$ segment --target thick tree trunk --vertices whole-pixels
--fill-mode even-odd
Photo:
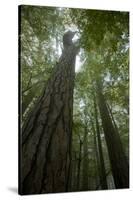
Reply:
[[[22,135],[20,139],[21,140],[22,150],[20,153],[21,168],[20,175],[21,184],[20,187],[20,193],[23,194],[44,193],[59,192],[63,192],[67,191],[67,187],[69,175],[70,163],[71,140],[72,130],[73,97],[74,80],[75,72],[75,59],[79,49],[72,44],[71,46],[64,50],[58,64],[57,65],[55,71],[48,82],[47,86],[43,94],[40,98],[32,113],[30,115],[22,130]]]
[[[98,145],[99,154],[100,164],[99,162],[100,166],[100,181],[102,189],[108,189],[106,177],[106,173],[104,161],[102,146],[100,132],[98,119],[98,115],[97,111],[96,100],[94,96],[94,106],[95,114],[96,126],[96,130]]]
[[[103,95],[100,82],[97,82],[97,91],[99,104],[99,108],[101,116],[104,132],[108,150],[113,175],[116,188],[128,188],[129,186],[129,168],[127,159],[123,150],[123,149],[119,135],[114,127],[111,119],[109,113],[104,96]]]

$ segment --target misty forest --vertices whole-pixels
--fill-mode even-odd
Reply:
[[[127,12],[64,8],[33,6],[25,6],[19,6],[19,47],[20,51],[19,55],[20,71],[20,137],[19,156],[20,160],[19,179],[19,190],[20,194],[28,194],[49,193],[83,191],[101,190],[125,188],[129,188],[129,79],[129,13]]]

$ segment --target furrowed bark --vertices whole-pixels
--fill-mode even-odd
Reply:
[[[75,58],[79,50],[80,49],[73,44],[66,49],[64,49],[61,57],[52,76],[51,77],[48,82],[44,92],[38,101],[34,109],[22,129],[21,143],[22,145],[22,151],[20,154],[22,166],[20,175],[21,183],[20,193],[25,194],[49,193],[56,192],[63,192],[67,191],[68,182],[70,166],[71,152],[72,119],[73,107],[73,90],[74,86],[75,66]]]

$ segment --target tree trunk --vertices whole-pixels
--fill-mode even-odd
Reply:
[[[107,102],[106,101],[107,108],[110,115],[111,119],[113,123],[113,125],[119,135],[118,130],[114,117],[111,109]]]
[[[91,118],[91,122],[93,133],[94,141],[94,145],[95,159],[95,167],[96,181],[96,185],[99,185],[100,179],[99,181],[100,177],[100,162],[99,158],[98,149],[97,141],[96,132],[93,121],[92,120]]]
[[[77,156],[77,154],[74,150],[73,154],[72,167],[72,175],[71,179],[72,177],[71,184],[71,190],[72,192],[77,190],[77,159],[78,161]]]
[[[21,165],[20,178],[21,182],[20,187],[20,193],[23,194],[52,193],[50,192],[63,192],[67,191],[67,187],[69,176],[71,153],[70,154],[71,148],[72,122],[73,104],[73,90],[74,86],[75,66],[75,59],[79,49],[72,44],[68,48],[64,49],[61,57],[56,67],[55,71],[49,80],[46,87],[44,92],[40,98],[34,109],[30,115],[27,121],[24,125],[22,129],[22,137],[20,137],[22,148],[22,152],[20,146],[20,159]]]
[[[81,167],[82,153],[82,144],[83,144],[81,140],[79,142],[79,153],[77,167],[77,191],[81,190],[80,189],[80,179]]]
[[[104,132],[108,150],[111,166],[115,184],[116,188],[128,188],[129,186],[129,168],[127,159],[123,150],[123,149],[119,135],[114,127],[111,119],[109,113],[106,102],[104,96],[102,92],[101,83],[99,82],[97,82],[97,91],[99,104],[99,108],[101,116]]]
[[[108,189],[106,177],[106,173],[104,161],[102,146],[100,132],[98,119],[98,115],[97,111],[96,100],[94,96],[94,106],[95,114],[96,126],[96,130],[98,145],[99,155],[100,161],[99,165],[100,163],[100,181],[102,189]]]
[[[83,166],[82,181],[82,190],[86,191],[87,189],[88,191],[88,169],[89,171],[88,166],[88,161],[89,163],[88,158],[88,147],[87,134],[88,134],[87,130],[87,126],[86,124],[84,132],[83,145]]]

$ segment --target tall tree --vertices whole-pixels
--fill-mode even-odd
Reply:
[[[79,135],[79,152],[77,166],[77,181],[76,179],[77,183],[77,188],[76,188],[78,192],[80,189],[80,182],[81,168],[82,154],[82,149],[83,143]]]
[[[107,189],[108,182],[108,189],[128,187],[128,163],[124,154],[128,157],[129,146],[128,145],[128,122],[129,118],[128,114],[128,90],[129,76],[128,72],[129,58],[129,33],[128,23],[129,13],[125,12],[101,11],[96,10],[60,8],[36,6],[27,6],[21,6],[21,29],[19,37],[21,41],[20,49],[21,97],[21,132],[20,156],[22,167],[20,171],[21,185],[21,194],[58,192]],[[63,50],[62,36],[67,28],[77,30],[80,37],[80,45],[82,48],[77,60],[76,75],[74,72],[74,65],[76,54],[76,47],[72,42],[73,33],[68,32],[63,38],[64,44],[64,50]],[[97,83],[97,92],[95,86],[95,81],[99,76],[102,83],[102,89]],[[72,95],[73,91],[73,84],[75,84],[74,89],[74,95]],[[96,92],[95,103],[93,97]],[[73,127],[72,124],[72,112],[73,114]],[[73,107],[72,109],[72,102],[74,98]],[[98,107],[101,108],[99,113]],[[96,112],[94,108],[96,105]]]
[[[88,178],[89,172],[88,174],[89,170],[89,166],[88,151],[88,122],[87,113],[88,115],[87,110],[87,104],[85,101],[84,116],[84,127],[83,142],[83,159],[82,163],[83,161],[82,174],[82,190],[88,190],[88,180],[89,182]]]
[[[84,117],[85,117],[84,131],[83,140],[83,167],[82,171],[83,169],[82,175],[83,179],[82,177],[82,190],[88,190],[88,171],[89,167],[87,166],[89,166],[88,151],[88,136],[87,138],[88,134],[88,130],[87,117],[86,115],[88,114],[84,111],[85,115]]]
[[[100,131],[98,119],[98,114],[97,110],[96,99],[94,95],[94,108],[95,112],[94,110],[95,114],[96,128],[97,139],[98,145],[99,154],[100,164],[99,162],[100,166],[100,170],[99,168],[100,172],[100,181],[102,189],[106,189],[108,188],[107,184],[106,175],[106,171],[104,161],[102,146]]]
[[[120,138],[120,137],[114,126],[110,116],[109,113],[107,106],[102,90],[101,82],[98,79],[97,84],[97,91],[99,104],[99,108],[101,116],[104,132],[108,150],[111,166],[115,184],[116,188],[128,188],[129,186],[129,168],[127,159],[124,152]]]
[[[71,157],[70,153],[71,149],[72,122],[73,104],[73,90],[74,86],[75,66],[75,61],[79,48],[72,41],[74,34],[73,32],[69,32],[68,37],[64,44],[64,49],[60,58],[51,77],[48,82],[46,87],[42,95],[35,106],[32,112],[29,116],[22,129],[22,135],[21,139],[22,147],[22,152],[20,152],[20,158],[22,162],[21,170],[20,174],[21,180],[21,184],[20,193],[25,194],[59,192],[63,192],[67,191],[68,180],[69,176],[70,164]]]

